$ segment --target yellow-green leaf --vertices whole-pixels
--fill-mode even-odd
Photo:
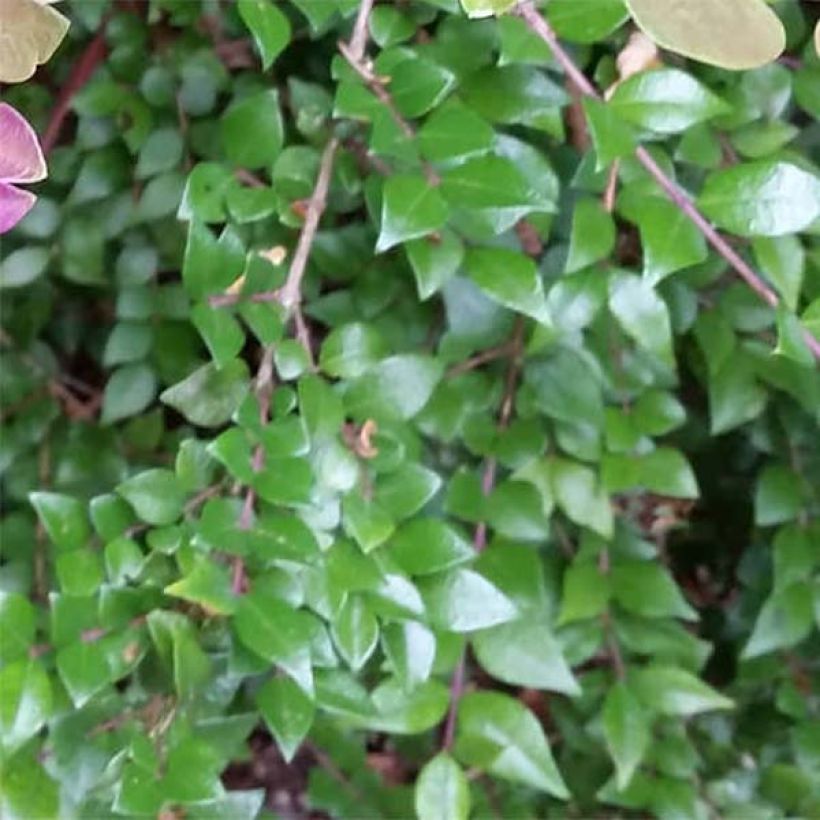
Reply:
[[[38,66],[48,61],[59,45],[69,28],[69,22],[64,16],[50,7],[33,0],[4,0],[0,5],[0,82],[9,83],[21,82],[30,78]]]
[[[660,0],[626,0],[631,13],[637,25],[660,46],[688,57],[725,68],[735,70],[756,68],[773,61],[785,48],[785,31],[777,15],[761,0]]]

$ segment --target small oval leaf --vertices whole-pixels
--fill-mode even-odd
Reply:
[[[626,0],[636,24],[660,46],[696,60],[733,70],[751,69],[767,64],[779,56],[785,46],[785,31],[777,15],[761,0],[634,0]]]

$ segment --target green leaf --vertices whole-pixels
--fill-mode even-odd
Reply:
[[[609,256],[615,245],[615,225],[611,216],[596,199],[580,199],[574,208],[569,253],[565,270],[568,274],[575,272]]]
[[[311,366],[311,355],[302,343],[295,339],[283,339],[274,349],[274,364],[279,377],[284,381],[292,381],[307,371]]]
[[[519,252],[503,248],[477,248],[468,250],[464,263],[467,273],[490,298],[508,308],[532,317],[550,327],[551,321],[545,300],[542,281],[532,259]]]
[[[498,680],[508,684],[559,692],[571,696],[579,695],[581,691],[564,657],[561,646],[552,633],[548,622],[543,616],[539,618],[528,618],[495,626],[479,632],[473,637],[472,642],[478,660],[484,670]]]
[[[252,34],[254,41],[262,59],[263,70],[267,71],[284,48],[288,45],[291,35],[291,27],[288,19],[278,7],[270,0],[238,0],[237,8],[243,21]]]
[[[388,679],[373,691],[372,699],[378,711],[378,715],[363,722],[364,727],[377,731],[399,734],[417,734],[430,730],[444,719],[449,703],[449,693],[447,687],[437,680],[429,680],[410,691],[406,690],[397,679]]]
[[[672,0],[625,0],[636,23],[661,46],[688,57],[725,68],[736,70],[756,68],[771,62],[783,51],[786,41],[784,28],[776,14],[761,0],[721,0],[720,4],[707,0],[685,0],[679,3]]]
[[[654,665],[634,670],[631,675],[631,682],[634,683],[636,695],[641,703],[651,710],[661,714],[686,717],[708,711],[733,708],[733,702],[719,693],[685,670],[671,666]]]
[[[411,118],[419,117],[439,105],[455,84],[455,77],[450,71],[430,60],[421,57],[411,56],[390,67],[390,93],[397,108],[403,116]],[[376,69],[378,73],[380,63],[376,60]]]
[[[670,274],[705,261],[708,255],[705,239],[701,233],[679,208],[667,200],[647,196],[642,192],[636,191],[634,196],[623,195],[619,202],[619,209],[640,228],[643,251],[643,277],[653,286]]]
[[[100,553],[86,548],[82,548],[60,553],[56,559],[56,572],[62,591],[68,594],[81,596],[92,595],[97,591],[103,580],[103,573],[101,557]]]
[[[743,650],[742,657],[746,659],[753,658],[773,651],[791,648],[806,638],[811,632],[814,626],[814,603],[811,584],[804,580],[773,592],[765,602],[756,621],[751,637]]]
[[[500,15],[512,8],[515,4],[517,0],[460,0],[463,8],[467,15],[472,18],[480,18]]]
[[[344,497],[342,504],[343,525],[346,533],[358,543],[364,553],[368,553],[388,540],[395,530],[395,523],[387,512],[376,502],[363,498],[359,492],[353,491]]]
[[[820,216],[820,177],[789,163],[773,159],[742,164],[714,172],[709,176],[698,200],[698,205],[718,226],[741,236],[776,237],[803,231]]]
[[[538,210],[551,211],[555,208],[550,201],[537,192],[509,158],[490,155],[469,160],[442,174],[441,193],[453,207],[473,211],[487,212],[498,217],[496,232],[504,231],[529,213]]]
[[[415,621],[403,620],[384,624],[381,631],[384,652],[396,676],[410,689],[428,679],[431,673],[436,653],[436,636],[428,627]]]
[[[773,354],[786,357],[812,371],[815,365],[815,357],[805,340],[804,329],[796,316],[781,303],[777,306],[776,314],[778,342]]]
[[[709,399],[711,431],[715,436],[744,424],[760,415],[767,403],[768,393],[757,381],[753,363],[739,351],[733,355],[709,376]]]
[[[487,502],[484,515],[487,522],[498,535],[515,540],[540,542],[549,536],[549,524],[544,512],[544,503],[543,496],[531,482],[511,480],[504,482],[495,488]]]
[[[688,604],[674,580],[664,568],[654,561],[617,561],[611,569],[611,581],[614,599],[626,610],[647,618],[658,618],[669,617],[698,620],[697,612]]]
[[[248,374],[247,365],[241,359],[234,359],[221,368],[211,363],[200,367],[182,381],[166,389],[160,396],[160,400],[174,408],[192,423],[205,427],[218,427],[225,423],[238,408],[248,391]]]
[[[29,600],[20,593],[2,591],[0,595],[0,633],[3,637],[0,647],[0,665],[4,666],[25,656],[33,642],[36,634],[35,609]]]
[[[233,627],[243,644],[262,657],[272,662],[283,662],[294,657],[308,646],[312,638],[312,628],[310,617],[305,613],[296,610],[282,600],[255,588],[252,592],[241,597],[233,619]]]
[[[45,818],[58,817],[65,805],[61,805],[60,785],[48,775],[42,766],[37,749],[27,749],[4,762],[3,781],[0,791],[0,811],[6,820],[28,820],[28,818]]]
[[[433,112],[418,133],[419,147],[423,156],[431,162],[445,162],[488,152],[492,148],[495,136],[492,127],[471,108],[459,103],[454,103],[442,107]]]
[[[61,550],[70,550],[85,546],[91,533],[84,505],[79,500],[66,495],[50,492],[38,491],[30,494],[29,499],[37,514],[51,541]]]
[[[513,620],[519,613],[509,598],[481,575],[471,570],[461,568],[418,580],[419,588],[431,620],[436,627],[454,632],[470,632]]]
[[[116,486],[116,492],[131,505],[141,520],[153,525],[160,526],[175,523],[182,513],[186,494],[177,477],[172,471],[160,468],[143,471]]]
[[[291,762],[311,727],[315,713],[314,701],[289,677],[277,677],[269,680],[256,692],[255,699],[259,712],[276,740],[279,749],[286,762]]]
[[[628,14],[623,0],[587,0],[581,5],[575,0],[551,0],[546,9],[548,19],[559,37],[581,43],[593,43],[603,39],[621,25],[627,18]]]
[[[671,324],[668,307],[648,280],[625,274],[617,274],[610,279],[609,307],[626,333],[634,339],[638,344],[670,366],[674,364]]]
[[[588,527],[605,538],[611,538],[613,531],[613,514],[608,496],[593,470],[579,463],[563,459],[553,459],[549,466],[554,497],[557,504],[569,519],[578,524]]]
[[[153,368],[146,364],[135,363],[126,365],[115,370],[106,384],[103,399],[101,419],[103,424],[110,424],[143,412],[151,403],[156,395],[157,383]]]
[[[788,308],[793,311],[797,308],[802,285],[805,267],[805,252],[799,239],[791,234],[774,238],[758,237],[753,240],[752,244],[757,262],[763,272],[776,287]]]
[[[414,274],[419,298],[424,301],[440,290],[447,281],[454,276],[460,267],[464,256],[464,245],[457,235],[445,228],[440,234],[408,242],[403,245]]]
[[[620,83],[608,103],[620,117],[640,127],[660,133],[680,133],[698,123],[727,112],[730,107],[689,74],[679,69],[663,68],[636,73]]]
[[[470,791],[466,776],[459,765],[450,756],[447,752],[441,752],[424,765],[419,773],[415,786],[415,811],[419,820],[467,820],[470,809]]]
[[[546,74],[533,67],[515,64],[513,65],[488,67],[472,75],[463,82],[461,92],[466,103],[489,122],[505,124],[519,124],[561,135],[560,109],[567,101],[566,92],[558,85],[550,80]]]
[[[357,415],[405,419],[412,418],[424,407],[443,374],[443,365],[432,357],[416,354],[401,354],[384,359],[377,365],[350,386],[345,398],[349,411]]]
[[[237,597],[232,591],[229,573],[226,567],[219,566],[211,560],[204,558],[195,563],[190,571],[177,581],[165,587],[164,593],[199,605],[208,614],[227,615],[236,611]]]
[[[428,235],[438,230],[446,223],[449,210],[439,191],[434,187],[421,175],[396,175],[390,177],[384,184],[381,230],[376,247],[376,252],[381,253],[400,243]]]
[[[803,506],[801,479],[794,471],[783,465],[772,464],[765,467],[758,479],[754,497],[755,513],[755,523],[759,526],[769,526],[794,520],[798,517]]]
[[[410,575],[423,575],[437,573],[472,559],[474,551],[471,545],[462,535],[439,519],[435,518],[416,518],[400,527],[390,542],[389,549],[390,556],[404,572]]]
[[[418,464],[406,464],[377,481],[375,497],[379,504],[383,508],[396,519],[408,518],[422,509],[441,487],[442,481],[438,474]]]
[[[213,308],[205,304],[199,304],[192,309],[191,320],[201,335],[217,367],[221,367],[229,363],[237,357],[245,342],[245,335],[235,317],[229,311]]]
[[[636,137],[630,125],[622,120],[614,108],[606,103],[591,97],[586,97],[583,101],[583,106],[590,134],[596,153],[596,170],[601,170],[617,159],[632,154],[637,144]]]
[[[459,709],[456,754],[465,764],[485,768],[494,775],[545,791],[559,799],[569,799],[569,793],[556,766],[542,727],[534,715],[518,700],[507,695],[493,692],[473,692],[463,697]]]
[[[233,104],[221,118],[221,136],[227,157],[233,163],[243,168],[252,169],[261,168],[270,164],[276,159],[283,145],[284,135],[282,120],[280,112],[278,92],[274,88],[247,96]]]
[[[411,17],[397,9],[390,7],[381,6],[373,9],[369,19],[369,29],[374,41],[381,47],[385,48],[411,38],[416,30],[416,25]]]
[[[357,672],[362,668],[374,651],[378,642],[379,628],[376,619],[368,607],[366,602],[361,595],[351,595],[346,600],[332,623],[331,630],[334,642],[343,658],[353,671]]]
[[[683,454],[677,450],[669,448],[659,448],[644,455],[608,454],[602,459],[602,481],[610,492],[620,492],[641,487],[657,494],[680,498],[698,498],[698,486],[691,468]]]
[[[48,265],[50,255],[48,249],[43,247],[27,247],[13,251],[4,257],[0,262],[0,290],[24,287],[31,284],[42,276]]]
[[[563,580],[563,590],[560,613],[558,623],[562,625],[576,621],[599,617],[607,609],[612,591],[608,575],[603,575],[597,565],[591,561],[578,559],[565,572]]]
[[[583,419],[596,426],[603,426],[603,400],[599,375],[587,358],[568,348],[561,347],[548,358],[529,362],[525,367],[525,381],[533,390],[536,404],[542,412],[555,419],[571,423]]]
[[[48,676],[39,661],[25,659],[6,665],[0,672],[0,747],[7,752],[12,752],[21,746],[39,731],[51,713],[52,705],[52,691]]]
[[[110,672],[104,648],[99,641],[92,642],[78,641],[62,649],[57,653],[56,662],[59,675],[69,694],[75,707],[79,709],[89,702],[93,696],[102,690],[109,684]]]
[[[225,290],[235,281],[242,271],[244,263],[244,251],[236,235],[227,229],[218,240],[204,223],[195,219],[189,226],[183,262],[182,275],[186,289],[193,298],[199,298]]]
[[[347,379],[356,378],[362,375],[385,355],[386,349],[383,339],[376,329],[371,325],[358,322],[353,322],[336,328],[326,337],[322,345],[319,360],[321,368],[330,376]]]
[[[640,704],[623,681],[618,681],[609,691],[605,699],[602,714],[602,723],[605,741],[616,768],[616,783],[619,790],[625,789],[638,767],[645,758],[650,742],[650,727],[645,713]]]

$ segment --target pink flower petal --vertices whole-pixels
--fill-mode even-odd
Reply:
[[[34,182],[44,179],[47,174],[46,163],[35,132],[23,116],[7,103],[0,103],[0,181],[13,182]]]
[[[36,196],[31,192],[19,189],[7,183],[0,181],[0,234],[6,233],[23,219],[36,202]]]

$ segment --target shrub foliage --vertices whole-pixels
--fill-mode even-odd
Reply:
[[[820,60],[814,50],[812,3],[747,1],[733,41],[701,0],[684,2],[701,33],[677,30],[660,0],[550,0],[545,6],[484,0],[296,0],[73,1],[61,8],[72,27],[54,59],[32,79],[2,93],[41,133],[50,171],[34,209],[2,243],[2,563],[0,567],[0,813],[9,818],[82,817],[251,818],[284,808],[260,760],[278,755],[306,779],[298,806],[340,817],[776,817],[820,814],[820,726],[817,687],[820,539],[820,343]],[[29,53],[21,77],[45,59]]]

